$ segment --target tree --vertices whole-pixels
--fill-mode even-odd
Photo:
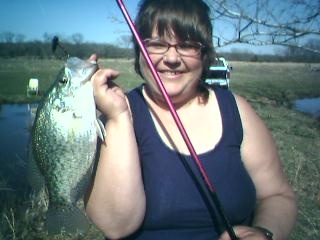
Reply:
[[[15,37],[15,42],[17,43],[21,43],[25,41],[26,37],[25,35],[21,34],[16,34]]]
[[[125,48],[129,48],[132,43],[131,39],[132,41],[132,39],[131,35],[122,35],[119,37],[119,41],[120,45],[124,47]]]
[[[71,39],[72,37],[72,41],[76,44],[80,44],[83,43],[84,39],[83,35],[80,33],[74,33],[73,35],[72,33]]]
[[[0,38],[1,38],[1,42],[9,43],[13,43],[14,41],[15,35],[14,33],[9,31],[4,31],[6,32],[2,32]]]
[[[320,0],[226,0],[207,0],[208,4],[213,10],[212,20],[214,25],[214,36],[215,44],[220,47],[236,43],[242,43],[254,45],[278,45],[297,48],[320,54],[320,49],[304,44],[311,38],[319,38],[320,34]]]
[[[319,62],[320,60],[320,55],[313,51],[308,51],[303,48],[299,48],[290,46],[286,49],[285,55],[291,59],[296,61],[313,62]],[[305,47],[309,49],[315,49],[319,51],[320,51],[320,39],[310,39],[305,43]]]
[[[43,35],[43,41],[46,43],[50,43],[52,40],[54,36],[54,35],[47,33],[46,31]]]

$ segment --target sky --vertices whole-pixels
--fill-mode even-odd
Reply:
[[[66,37],[70,36],[75,33],[80,33],[84,36],[84,41],[88,42],[109,43],[116,43],[121,35],[129,35],[130,31],[125,23],[121,12],[118,7],[116,0],[79,0],[75,1],[61,0],[0,0],[0,33],[7,31],[17,34],[22,34],[26,37],[25,40],[44,40],[43,33],[55,34],[59,33]],[[138,0],[125,0],[124,3],[132,18],[135,17]],[[119,24],[119,20],[124,22]]]
[[[85,42],[90,42],[119,44],[121,35],[131,35],[130,31],[118,6],[116,0],[79,0],[75,1],[67,0],[0,0],[0,33],[8,31],[17,34],[21,34],[25,36],[25,41],[39,40],[44,41],[44,32],[52,36],[57,34],[62,38],[71,37],[72,34],[81,33]],[[274,47],[257,48],[247,45],[240,47],[236,45],[231,45],[228,50],[235,48],[250,49],[251,52],[262,53],[274,53]],[[124,3],[131,17],[135,18],[139,0],[123,0]],[[225,32],[227,28],[221,27],[220,32]],[[218,30],[215,25],[215,30],[220,31]]]

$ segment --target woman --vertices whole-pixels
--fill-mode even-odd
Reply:
[[[244,99],[227,90],[210,88],[204,84],[205,73],[213,59],[212,32],[208,6],[201,0],[143,0],[136,21],[136,25],[143,39],[149,55],[206,170],[215,187],[225,212],[239,239],[273,239],[286,239],[294,226],[296,215],[296,204],[294,194],[283,173],[275,145],[270,134],[261,120]],[[117,71],[110,69],[99,69],[93,78],[96,103],[99,109],[106,118],[106,142],[102,144],[96,173],[86,200],[86,211],[95,224],[111,239],[230,239],[219,219],[212,211],[189,170],[185,166],[186,161],[194,167],[188,150],[178,130],[162,95],[135,42],[135,69],[145,80],[144,84],[126,94],[111,81],[119,75]]]

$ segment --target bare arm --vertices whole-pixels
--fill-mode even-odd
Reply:
[[[112,84],[107,85],[108,79],[118,74],[111,70],[99,70],[93,79],[94,83],[96,103],[100,111],[107,116],[108,120],[105,126],[106,130],[106,142],[101,147],[99,160],[95,176],[86,198],[86,210],[88,215],[92,220],[109,238],[116,239],[128,235],[137,229],[143,220],[145,211],[145,198],[137,147],[131,116],[125,96],[121,89]]]
[[[240,114],[243,126],[244,134],[243,142],[241,148],[241,153],[243,161],[255,185],[257,192],[257,206],[254,217],[253,226],[258,226],[265,227],[274,233],[274,239],[281,240],[287,239],[295,223],[297,211],[295,196],[292,189],[284,175],[276,147],[272,137],[270,133],[262,121],[251,107],[243,98],[236,96],[236,99]],[[239,226],[235,228],[238,234],[241,239],[265,239],[260,232],[253,228]],[[220,238],[224,240],[229,238]]]

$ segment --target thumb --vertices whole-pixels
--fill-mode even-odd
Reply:
[[[229,235],[227,231],[223,232],[224,233],[220,236],[219,240],[231,240]]]
[[[97,54],[92,54],[89,58],[90,61],[97,61],[98,59],[98,58]]]

